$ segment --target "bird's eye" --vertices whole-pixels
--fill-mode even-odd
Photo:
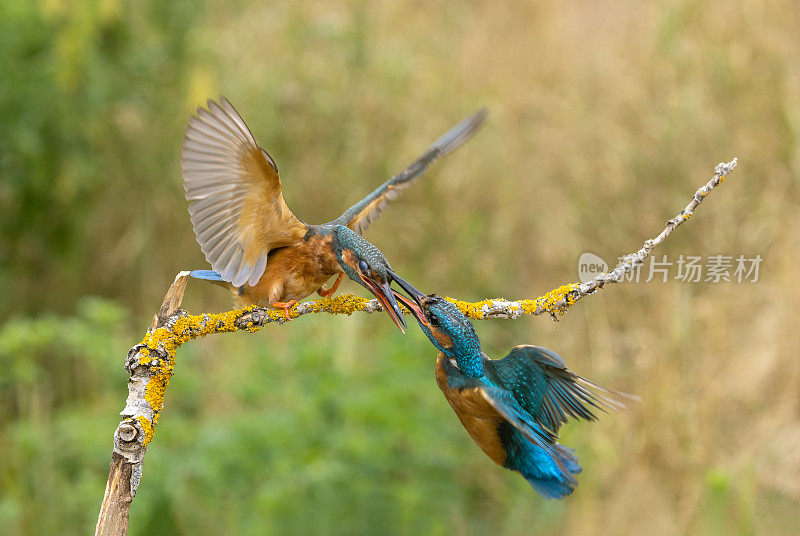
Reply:
[[[363,260],[361,260],[358,265],[361,272],[367,273],[368,267],[367,263]]]
[[[439,324],[439,320],[437,316],[431,313],[430,315],[429,313],[429,322],[431,326],[437,327]]]

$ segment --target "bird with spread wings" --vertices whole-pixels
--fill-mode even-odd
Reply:
[[[401,331],[405,326],[402,315],[390,287],[393,271],[380,250],[360,236],[394,198],[435,161],[451,152],[471,137],[484,124],[488,111],[483,108],[461,121],[431,145],[419,158],[384,183],[333,221],[320,225],[307,224],[295,216],[284,200],[277,166],[274,160],[257,142],[242,117],[224,96],[218,103],[211,100],[189,119],[182,148],[181,163],[186,197],[196,238],[213,270],[197,270],[191,273],[196,278],[211,280],[231,289],[239,305],[266,304],[287,310],[293,305],[315,291],[324,296],[331,296],[345,275],[376,295]],[[334,275],[338,278],[330,289],[323,288],[324,283]]]

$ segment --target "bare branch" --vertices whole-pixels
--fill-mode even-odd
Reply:
[[[534,300],[509,301],[501,299],[484,301],[476,305],[451,299],[465,314],[475,319],[498,318],[516,318],[524,314],[537,315],[547,312],[555,319],[578,301],[602,288],[607,283],[617,283],[628,273],[639,267],[655,248],[660,244],[679,226],[691,218],[695,210],[714,188],[720,184],[736,167],[739,159],[735,158],[727,163],[720,163],[716,166],[714,175],[705,185],[698,189],[686,207],[679,211],[677,215],[668,221],[665,228],[654,238],[646,241],[639,251],[624,256],[623,260],[613,270],[599,275],[587,283],[575,283],[562,286]]]
[[[125,419],[119,423],[114,435],[114,444],[109,475],[96,527],[96,536],[124,535],[128,532],[130,506],[142,474],[142,465],[147,443],[152,436],[152,429],[163,406],[163,394],[159,401],[148,395],[148,388],[152,393],[155,386],[162,385],[165,389],[172,372],[172,358],[164,360],[160,363],[140,359],[137,344],[128,354],[125,366],[130,375],[128,386],[129,393],[125,409],[120,413]],[[189,273],[185,271],[179,273],[168,291],[148,333],[159,329],[174,315],[181,305]]]
[[[253,332],[272,322],[286,323],[283,312],[268,308],[252,307],[214,314],[190,315],[180,308],[189,273],[180,271],[165,297],[160,310],[142,341],[128,352],[125,365],[129,375],[127,404],[121,413],[124,418],[115,431],[111,467],[95,535],[127,535],[129,509],[141,477],[143,458],[163,409],[165,392],[173,373],[177,349],[185,342],[211,334],[245,330]],[[713,178],[696,192],[688,205],[669,221],[661,233],[645,243],[637,252],[627,255],[617,267],[586,283],[574,283],[561,286],[535,299],[516,300],[494,299],[472,303],[447,298],[472,319],[509,318],[547,313],[556,318],[581,299],[596,292],[606,284],[620,282],[623,276],[642,264],[645,258],[678,227],[690,218],[699,204],[735,167],[738,160],[734,158],[731,162],[717,164]],[[382,308],[379,302],[351,295],[341,295],[332,299],[309,300],[289,309],[289,317],[294,318],[315,313],[343,314],[380,312]]]

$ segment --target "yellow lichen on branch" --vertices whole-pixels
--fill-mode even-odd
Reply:
[[[514,301],[498,298],[471,303],[447,297],[446,299],[457,306],[462,313],[469,318],[477,320],[482,320],[490,318],[517,318],[523,315],[535,315],[546,314],[562,316],[568,309],[582,297],[579,291],[579,283],[574,283],[561,286],[535,299],[525,299]]]
[[[211,334],[233,332],[242,330],[254,332],[272,322],[285,323],[286,319],[282,310],[255,307],[250,307],[214,314],[188,315],[180,311],[175,319],[147,333],[141,343],[142,349],[139,353],[139,363],[152,367],[153,374],[145,387],[145,398],[153,412],[152,422],[143,416],[137,417],[145,433],[144,446],[148,445],[151,441],[164,404],[164,396],[174,369],[177,350],[183,344],[191,340],[204,337]],[[449,298],[467,317],[478,320],[503,317],[513,318],[523,314],[534,315],[547,313],[563,315],[570,306],[579,298],[575,292],[577,283],[559,287],[535,299],[526,299],[513,302],[505,300],[484,300],[477,302],[468,302]],[[296,305],[289,310],[289,318],[294,319],[307,314],[320,313],[351,315],[356,312],[380,312],[381,307],[377,300],[369,300],[362,297],[347,294],[328,299],[315,299]],[[499,306],[510,313],[505,315],[493,311]]]
[[[272,322],[285,323],[286,319],[282,310],[254,306],[213,314],[189,315],[180,311],[163,326],[149,331],[140,343],[140,350],[137,355],[140,364],[150,366],[152,373],[145,388],[145,398],[153,413],[152,421],[144,416],[136,416],[145,434],[143,445],[147,446],[153,438],[154,430],[164,406],[164,396],[174,369],[177,350],[183,343],[212,334],[240,331],[255,332]],[[572,284],[559,287],[538,298],[510,302],[506,300],[485,300],[477,302],[469,302],[448,298],[468,317],[477,320],[502,317],[511,318],[525,314],[557,313],[561,315],[578,299],[573,295],[578,284]],[[356,312],[380,312],[381,307],[377,300],[369,300],[358,296],[347,294],[328,299],[315,299],[293,306],[288,312],[291,319],[314,313],[321,313],[350,315]],[[501,315],[493,311],[498,305],[512,313],[508,315]]]
[[[564,315],[568,309],[582,297],[578,292],[578,282],[573,284],[563,285],[534,300],[522,300],[523,310],[526,314],[541,314],[541,312],[556,313],[560,315]]]
[[[143,443],[145,446],[151,441],[154,434],[153,428],[157,422],[157,418],[152,422],[144,416],[138,416],[137,420],[142,427],[145,435]],[[162,390],[161,399],[163,408],[163,392]]]

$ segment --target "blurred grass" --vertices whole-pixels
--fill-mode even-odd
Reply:
[[[576,494],[560,504],[545,503],[517,476],[495,467],[468,439],[432,382],[433,351],[417,331],[401,337],[384,317],[307,318],[259,333],[211,338],[184,347],[132,513],[132,534],[396,533],[454,534],[793,534],[800,520],[800,363],[792,334],[800,320],[797,281],[800,58],[796,53],[800,9],[790,1],[688,2],[389,3],[123,2],[111,0],[19,2],[0,0],[0,450],[0,523],[4,534],[86,533],[93,527],[107,472],[110,440],[125,393],[124,352],[140,338],[176,270],[206,266],[189,224],[179,173],[179,147],[186,116],[209,96],[228,95],[281,167],[287,201],[302,219],[326,222],[407,162],[455,121],[485,103],[492,119],[479,136],[414,186],[367,233],[400,272],[422,289],[467,299],[491,296],[532,297],[574,278],[579,254],[590,250],[609,260],[636,248],[682,206],[720,160],[740,156],[739,169],[659,252],[667,255],[760,254],[764,259],[758,284],[624,284],[582,302],[557,325],[544,319],[482,322],[478,327],[487,353],[501,356],[515,343],[535,343],[558,349],[573,369],[609,387],[641,395],[642,403],[593,425],[567,426],[563,442],[576,448],[585,468]],[[227,308],[225,294],[193,282],[185,303],[192,312]]]

